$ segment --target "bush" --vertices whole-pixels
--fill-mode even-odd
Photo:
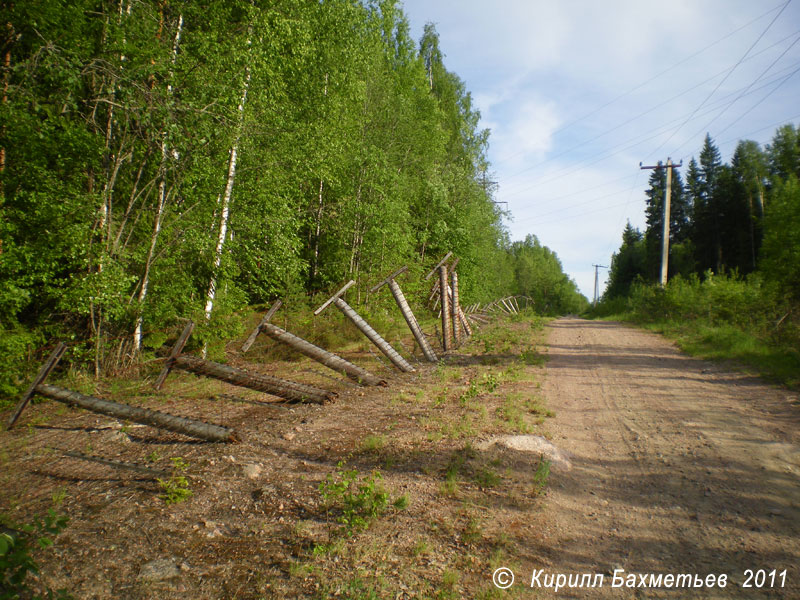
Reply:
[[[44,596],[33,595],[27,581],[29,574],[39,574],[39,569],[32,555],[34,548],[45,549],[53,545],[52,538],[62,531],[67,524],[68,518],[58,514],[51,508],[44,518],[34,517],[31,523],[20,526],[14,525],[0,514],[0,522],[9,527],[0,531],[0,600],[11,600],[28,597],[66,600],[72,597],[64,589],[56,591],[47,589]]]
[[[0,325],[0,355],[3,359],[0,363],[0,408],[12,404],[15,396],[19,395],[28,383],[28,379],[32,376],[32,365],[28,357],[33,348],[42,343],[41,335],[19,328],[5,328]]]
[[[754,273],[744,280],[736,275],[714,275],[708,272],[703,280],[694,275],[688,278],[675,277],[664,289],[657,285],[633,284],[623,317],[642,324],[654,325],[660,330],[677,338],[684,349],[708,358],[731,358],[756,367],[764,374],[791,385],[799,380],[800,368],[800,329],[796,307],[789,295],[774,282],[767,282]]]

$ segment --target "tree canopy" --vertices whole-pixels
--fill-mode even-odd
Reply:
[[[489,132],[478,127],[480,117],[462,80],[445,67],[435,27],[428,24],[418,45],[410,37],[408,23],[396,0],[265,1],[30,1],[5,4],[4,99],[0,107],[0,281],[0,350],[21,362],[28,349],[54,337],[84,340],[83,352],[98,374],[124,356],[136,357],[142,347],[157,347],[163,340],[163,329],[186,317],[201,321],[198,336],[223,337],[236,310],[280,296],[316,294],[353,277],[362,291],[376,276],[405,263],[420,271],[451,250],[458,258],[464,300],[489,300],[518,289],[517,272],[530,292],[529,272],[511,266],[522,254],[511,245],[486,180]],[[560,273],[546,280],[551,299]],[[540,264],[550,274],[554,257]]]

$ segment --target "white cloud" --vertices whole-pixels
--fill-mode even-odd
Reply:
[[[647,174],[639,173],[638,161],[651,162],[699,154],[706,130],[716,139],[716,131],[725,131],[718,143],[726,161],[738,138],[748,137],[762,143],[769,141],[777,125],[800,114],[796,100],[800,92],[800,76],[793,79],[740,122],[726,128],[762,95],[747,97],[714,122],[713,118],[738,92],[759,76],[790,42],[800,19],[800,3],[791,3],[746,60],[731,70],[785,3],[758,4],[748,0],[677,0],[668,6],[639,0],[616,0],[610,4],[587,0],[502,0],[489,4],[482,0],[462,0],[457,3],[432,0],[404,0],[414,36],[418,38],[426,21],[436,22],[446,66],[464,80],[482,114],[481,126],[491,128],[489,157],[499,185],[498,200],[507,202],[517,221],[508,225],[514,240],[531,232],[558,254],[567,272],[576,279],[585,295],[592,295],[594,278],[592,263],[606,264],[619,245],[626,218],[636,227],[644,227],[643,211]],[[800,43],[775,68],[784,69],[800,60]],[[714,90],[727,74],[725,84]]]

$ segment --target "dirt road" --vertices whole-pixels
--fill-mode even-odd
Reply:
[[[800,407],[797,395],[712,364],[686,357],[660,337],[614,323],[561,319],[547,325],[547,362],[541,319],[497,318],[438,365],[418,364],[416,374],[377,371],[391,385],[365,388],[324,378],[340,395],[332,405],[275,405],[255,392],[187,375],[173,375],[166,394],[152,395],[147,378],[116,393],[107,385],[97,392],[100,396],[232,426],[242,439],[237,444],[203,444],[175,434],[45,402],[30,407],[19,427],[0,433],[0,511],[21,524],[53,507],[71,520],[52,548],[37,553],[44,586],[69,589],[76,598],[184,599],[463,598],[800,598],[800,448]],[[149,476],[57,454],[53,447],[164,470],[178,457],[186,464],[188,497],[177,503],[165,503],[166,486]],[[251,359],[264,373],[302,379],[307,361]],[[727,575],[728,586],[669,589],[665,577],[685,574],[701,577]],[[604,576],[602,588],[545,589],[561,573],[565,585],[581,574]],[[505,592],[493,586],[493,575],[502,566],[512,569],[517,581]],[[365,350],[352,347],[345,356],[377,370],[382,368]],[[612,588],[614,569],[636,574],[634,587]],[[341,519],[346,507],[364,520],[365,526],[349,531]],[[354,480],[363,502],[336,490]],[[551,470],[545,487],[542,477],[542,452],[550,452]],[[769,589],[742,588],[747,568],[755,571],[751,584],[772,585]],[[661,578],[661,588],[640,587],[651,575]],[[539,584],[530,589],[535,569]]]
[[[796,395],[716,365],[681,355],[671,343],[657,336],[615,323],[564,318],[551,323],[544,395],[556,418],[550,422],[553,442],[571,454],[571,469],[553,473],[545,510],[540,518],[544,537],[529,551],[532,563],[526,575],[529,584],[533,568],[544,569],[544,574],[604,573],[603,589],[564,589],[557,597],[607,597],[800,598],[800,406]],[[611,588],[613,569],[639,574],[727,574],[727,588],[709,587],[689,589]],[[744,588],[748,568],[757,574],[748,582],[755,587]],[[758,569],[765,570],[766,582],[760,591],[755,585],[762,582]],[[776,570],[774,587],[769,573]]]

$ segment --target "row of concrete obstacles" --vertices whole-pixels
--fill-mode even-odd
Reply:
[[[236,440],[235,432],[227,427],[90,396],[45,383],[47,377],[64,355],[66,347],[62,342],[51,354],[18,403],[8,423],[9,430],[13,427],[33,396],[37,394],[70,405],[123,420],[143,424],[212,442],[231,442]],[[289,403],[302,402],[325,403],[336,399],[336,393],[309,385],[235,368],[230,366],[184,354],[183,350],[194,328],[194,323],[189,322],[173,346],[154,387],[160,391],[172,369],[179,369],[276,396]],[[260,333],[289,346],[329,368],[350,378],[362,385],[386,385],[386,380],[376,376],[366,370],[269,322],[282,303],[279,299],[270,309],[244,343],[242,351],[246,353]],[[316,316],[333,303],[402,373],[414,372],[414,367],[404,358],[341,297],[355,282],[351,280],[314,312]],[[438,359],[421,329],[396,279],[409,268],[404,267],[394,272],[371,289],[373,293],[387,284],[404,318],[427,360],[435,363]],[[434,269],[446,270],[445,262],[452,255],[448,254]]]
[[[8,429],[12,428],[34,395],[38,394],[63,403],[122,420],[143,424],[212,442],[232,442],[238,439],[233,430],[223,426],[94,397],[48,384],[44,381],[61,359],[66,349],[65,344],[59,344],[40,370],[18,404],[8,423]],[[183,350],[194,328],[194,323],[189,322],[172,348],[154,387],[159,391],[173,368],[274,395],[289,403],[304,402],[325,403],[336,399],[336,393],[308,385],[257,373],[184,354]],[[261,333],[302,353],[327,367],[344,375],[362,385],[386,385],[386,380],[372,374],[366,370],[269,322],[282,304],[279,299],[269,310],[244,343],[241,351],[246,352]],[[439,273],[432,296],[440,289],[448,290],[442,300],[442,346],[445,353],[453,348],[452,336],[459,345],[463,334],[468,337],[473,334],[468,318],[481,323],[489,319],[487,310],[464,312],[459,302],[456,266],[458,259],[447,265],[452,253],[448,253],[424,279],[429,280],[435,272]],[[401,355],[344,300],[343,294],[356,283],[351,280],[313,312],[316,316],[333,304],[383,353],[401,373],[415,372],[414,367]],[[436,362],[438,358],[412,311],[396,279],[409,269],[402,266],[370,289],[373,294],[383,287],[388,286],[409,328],[427,361]]]

